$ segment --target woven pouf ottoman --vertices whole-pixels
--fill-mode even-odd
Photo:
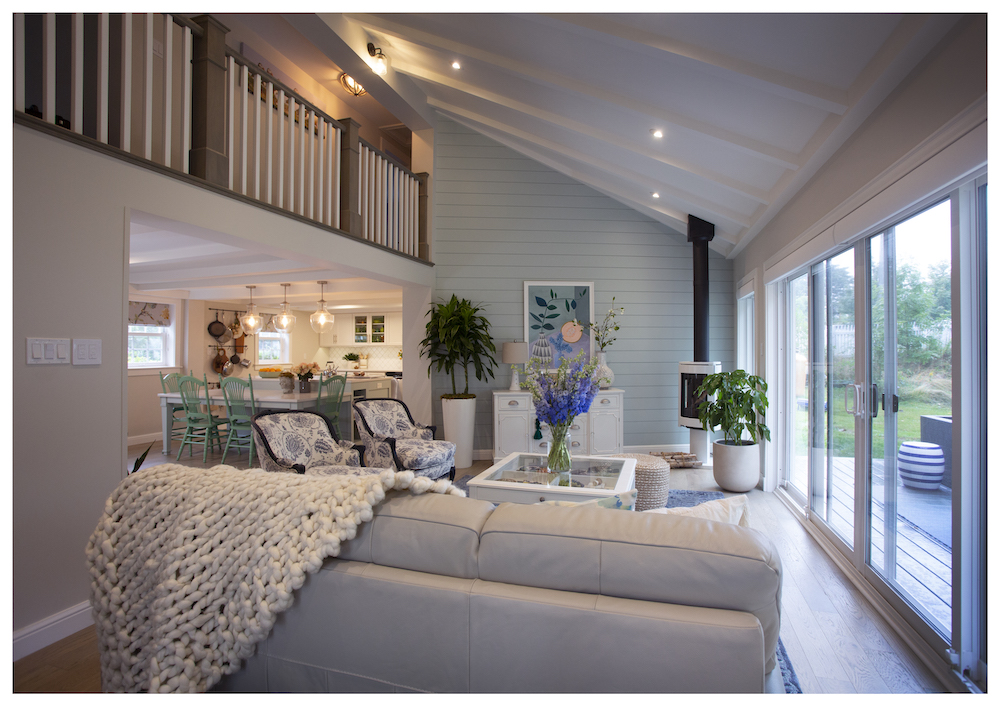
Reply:
[[[666,505],[669,493],[670,464],[662,458],[646,454],[636,453],[610,455],[619,458],[630,458],[636,460],[635,477],[635,487],[637,491],[635,506],[635,511],[643,511],[655,508],[661,508]]]

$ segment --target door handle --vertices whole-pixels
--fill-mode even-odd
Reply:
[[[892,397],[892,411],[897,414],[899,410],[899,400],[898,396],[894,394]]]
[[[858,401],[858,395],[859,391],[857,385],[851,384],[845,386],[845,411],[850,414],[857,415]]]
[[[877,384],[872,384],[871,413],[873,419],[878,417],[879,402],[880,402]],[[884,397],[882,400],[884,406]]]

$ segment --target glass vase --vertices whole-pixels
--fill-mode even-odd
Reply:
[[[307,379],[300,379],[299,384],[298,393],[311,393],[311,380]]]
[[[599,387],[602,389],[607,389],[611,387],[614,381],[614,373],[607,364],[606,353],[603,349],[597,352],[598,360],[598,365],[595,372],[595,376],[600,380]]]
[[[561,425],[550,425],[552,435],[548,452],[547,467],[549,472],[559,473],[570,472],[572,464],[570,448],[571,438],[568,423]]]

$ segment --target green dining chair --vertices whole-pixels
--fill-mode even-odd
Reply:
[[[186,423],[184,408],[183,404],[167,403],[172,419],[170,431],[171,440],[181,441],[183,439]],[[160,380],[162,389],[164,394],[175,393],[179,393],[178,382],[181,376],[179,373],[170,373],[165,375],[160,372]]]
[[[244,448],[249,451],[248,464],[252,467],[255,449],[250,419],[257,413],[253,390],[252,379],[245,380],[235,377],[230,377],[223,379],[220,375],[220,384],[225,402],[229,426],[229,430],[222,458],[223,465],[230,448],[237,450],[240,454]]]
[[[346,376],[333,376],[319,382],[316,411],[328,418],[335,429],[339,429],[339,414],[346,383]]]
[[[207,462],[208,447],[215,445],[221,452],[222,446],[220,429],[227,421],[211,413],[211,402],[208,395],[207,377],[201,380],[192,376],[180,376],[178,386],[185,412],[186,427],[177,458],[178,462],[186,445],[189,449],[189,457],[193,452],[193,445],[203,445],[203,463]],[[201,410],[204,404],[205,410]]]

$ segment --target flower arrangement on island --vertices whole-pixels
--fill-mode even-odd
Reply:
[[[300,363],[295,365],[290,368],[291,373],[297,376],[300,381],[308,381],[321,372],[320,368],[316,362],[312,362],[310,363]]]
[[[591,322],[586,325],[593,333],[595,338],[595,342],[599,351],[603,351],[611,345],[617,338],[611,334],[619,330],[619,326],[615,321],[616,317],[624,313],[624,307],[614,307],[615,297],[612,297],[612,306],[601,323]]]
[[[563,358],[557,369],[546,371],[546,362],[534,357],[530,358],[526,368],[527,378],[526,387],[531,391],[538,420],[549,425],[552,435],[548,456],[548,471],[557,472],[570,471],[571,459],[567,437],[572,421],[577,415],[588,411],[595,395],[598,393],[601,380],[596,372],[598,365],[596,361],[584,363],[585,353],[581,352],[572,359]]]

